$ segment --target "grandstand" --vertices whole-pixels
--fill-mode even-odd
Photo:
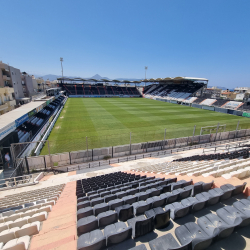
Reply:
[[[114,249],[130,250],[201,249],[208,249],[223,248],[229,250],[239,249],[239,235],[244,249],[248,249],[250,243],[248,233],[250,224],[249,167],[249,140],[243,140],[240,145],[231,142],[220,146],[219,152],[201,153],[205,149],[183,151],[177,160],[175,155],[158,158],[148,158],[116,164],[102,169],[95,168],[87,172],[71,172],[67,174],[50,175],[44,176],[39,185],[1,192],[0,209],[1,215],[0,234],[1,248],[14,250],[59,249],[95,250]],[[224,152],[227,147],[232,151]]]
[[[205,99],[205,100],[200,103],[200,104],[205,105],[211,106],[212,104],[216,102],[216,99]]]
[[[243,104],[242,102],[232,101],[228,101],[228,102],[221,106],[221,107],[230,109],[234,109],[234,110],[238,108],[239,106]]]
[[[201,95],[203,91],[203,90],[206,86],[208,81],[207,79],[199,78],[179,77],[175,77],[177,78],[153,79],[145,80],[145,82],[156,82],[158,83],[151,84],[144,88],[144,92],[143,93],[145,98],[163,98],[168,100],[183,101],[186,99],[196,95],[199,91]]]
[[[21,157],[28,167],[32,162],[35,172],[44,164],[44,172],[51,171],[49,174],[39,174],[40,181],[35,181],[29,186],[24,186],[21,181],[13,186],[6,178],[0,186],[0,221],[0,249],[14,250],[61,249],[93,250],[116,249],[126,250],[205,249],[211,250],[215,247],[232,250],[238,247],[237,237],[241,237],[242,245],[248,247],[250,243],[247,234],[250,225],[249,170],[249,129],[236,128],[239,118],[204,110],[139,98],[90,98],[82,99],[70,98],[57,121],[57,130],[64,127],[63,133],[74,148],[70,150],[31,157]],[[181,104],[194,105],[211,109],[219,100],[202,98],[202,92],[206,84],[194,79],[180,78],[176,79],[149,79],[150,85],[144,88],[142,95],[136,87],[113,85],[107,85],[102,81],[91,81],[95,83],[60,83],[62,90],[70,97],[143,97]],[[116,127],[120,127],[123,133],[128,126],[130,131],[145,130],[145,135],[149,134],[149,126],[166,126],[164,119],[171,122],[170,137],[176,130],[179,136],[184,127],[191,127],[191,133],[188,137],[168,139],[162,128],[160,139],[156,141],[144,140],[134,137],[142,143],[132,142],[130,134],[130,144],[91,149],[91,137],[82,138],[72,132],[75,128],[70,126],[86,125],[86,132],[96,126],[100,129],[97,134],[107,130],[115,131]],[[27,141],[26,134],[36,135],[53,115],[59,116],[67,97],[61,95],[42,106],[14,130],[20,141]],[[229,118],[236,130],[227,133],[227,131],[199,136],[193,132],[193,122],[215,125],[212,116],[224,123]],[[242,106],[227,101],[219,105],[218,109],[235,111]],[[90,159],[101,159],[114,154],[119,157],[114,164],[104,160],[90,165]],[[82,141],[89,140],[86,150],[81,150],[76,143],[76,138]],[[162,154],[151,155],[153,148],[160,150]],[[51,170],[65,173],[54,175]],[[122,137],[115,135],[121,145]],[[130,154],[124,153],[123,149],[130,150]],[[63,144],[59,139],[55,145]],[[243,123],[248,118],[241,118]],[[65,121],[67,126],[60,124]],[[126,134],[126,144],[129,139]],[[87,158],[86,164],[82,159]]]
[[[19,140],[19,142],[24,142],[28,141],[28,138],[32,139],[32,138],[44,124],[48,121],[51,116],[53,112],[60,104],[64,99],[64,98],[65,97],[61,96],[55,100],[48,105],[46,106],[40,111],[26,121],[18,127],[16,128],[15,132],[17,132]]]
[[[98,81],[94,79],[90,79],[89,78],[88,83],[76,83],[76,81],[82,81],[85,79],[77,79],[59,78],[57,79],[62,81],[59,85],[64,92],[70,97],[111,97],[115,96],[120,97],[120,96],[129,97],[141,97],[141,95],[137,88],[129,86],[127,85],[140,83],[141,82],[134,81],[126,82],[115,80],[112,85],[105,83],[108,81],[106,80],[102,80]],[[116,83],[118,82],[124,84],[124,86],[120,86]]]
[[[213,103],[214,106],[221,107],[226,103],[228,102],[228,100],[220,99],[216,99],[216,102]]]

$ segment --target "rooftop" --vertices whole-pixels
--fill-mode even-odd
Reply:
[[[46,103],[45,101],[40,101],[38,102],[31,102],[27,104],[25,104],[7,113],[0,116],[0,130],[10,124],[14,122],[18,119],[22,117],[22,116],[39,107]]]

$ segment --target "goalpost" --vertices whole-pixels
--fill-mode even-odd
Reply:
[[[200,134],[201,136],[203,133],[204,132],[209,132],[211,135],[211,132],[217,132],[215,133],[221,132],[225,132],[226,130],[226,124],[220,125],[218,122],[218,124],[213,126],[209,126],[201,127]]]

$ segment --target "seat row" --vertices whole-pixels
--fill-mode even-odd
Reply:
[[[174,220],[183,217],[191,212],[196,212],[202,209],[206,206],[214,205],[220,201],[228,199],[233,195],[237,194],[242,193],[245,188],[245,184],[240,185],[235,187],[229,183],[218,188],[212,189],[207,192],[198,193],[195,197],[190,197],[191,192],[186,192],[192,190],[175,190],[171,193],[166,193],[159,196],[151,197],[145,201],[141,201],[133,203],[132,205],[128,204],[122,205],[117,203],[115,208],[112,209],[116,212],[108,210],[108,205],[100,207],[103,210],[98,210],[97,206],[93,208],[89,207],[79,210],[77,215],[78,219],[77,225],[78,235],[82,234],[106,225],[114,223],[119,219],[121,221],[125,221],[131,218],[135,215],[140,215],[151,209],[165,206],[165,211],[170,211],[170,217]],[[180,200],[180,202],[176,201]],[[94,216],[95,214],[97,218]]]
[[[81,181],[82,187],[86,193],[100,189],[114,186],[120,184],[128,182],[132,182],[132,181],[140,179],[142,177],[139,175],[135,175],[123,173],[119,173],[117,174],[113,173],[111,174],[105,175],[84,179]],[[144,178],[146,177],[145,175]]]
[[[248,212],[250,207],[250,201],[246,200],[241,200],[233,204],[234,207],[227,206],[217,210],[217,216],[213,214],[209,214],[198,219],[197,224],[192,222],[184,224],[176,229],[175,232],[177,238],[180,243],[178,243],[172,235],[168,234],[149,242],[150,248],[153,250],[180,249],[204,249],[210,245],[215,237],[220,238],[229,236],[233,231],[235,226],[244,226],[250,224],[250,213]],[[78,250],[84,250],[89,249],[98,250],[121,242],[131,237],[135,238],[146,234],[153,231],[156,228],[164,228],[169,226],[171,210],[165,207],[165,211],[160,207],[145,211],[145,216],[141,215],[127,220],[128,226],[123,222],[114,222],[114,224],[109,225],[104,228],[104,235],[100,229],[94,229],[90,232],[84,234],[79,237],[77,246]],[[134,250],[147,249],[142,245],[134,248]],[[241,211],[244,211],[247,210],[245,214]]]
[[[38,189],[30,191],[23,192],[17,193],[19,194],[7,195],[4,197],[7,199],[18,199],[22,197],[39,194],[44,193],[46,193],[50,191],[62,191],[65,185],[66,184],[62,184],[58,185],[45,188]]]
[[[42,193],[38,195],[30,195],[27,197],[23,199],[15,198],[10,198],[6,197],[0,200],[0,213],[10,210],[12,210],[13,207],[21,206],[23,204],[33,202],[39,200],[45,199],[49,199],[55,197],[59,197],[62,191],[57,189],[58,190],[53,190]]]
[[[205,249],[211,245],[214,241],[222,239],[230,236],[237,227],[249,226],[250,222],[250,201],[248,196],[248,199],[243,199],[239,201],[233,203],[233,206],[226,206],[217,210],[215,215],[211,213],[201,217],[197,220],[197,224],[193,222],[189,222],[176,228],[175,230],[175,234],[178,240],[182,246],[174,244],[173,245],[169,235],[165,235],[154,240],[149,242],[150,250],[180,249],[198,249],[200,250]],[[140,249],[136,247],[132,250]],[[176,240],[173,241],[176,243]]]
[[[168,175],[175,174],[176,176],[180,175],[197,176],[203,175],[205,177],[212,175],[214,177],[219,177],[225,173],[226,173],[247,167],[249,166],[249,158],[245,159],[240,160],[236,159],[231,160],[211,161],[194,162],[188,161],[182,162],[178,162],[160,163],[140,168],[132,169],[135,171],[142,171],[146,173],[148,172],[153,173],[163,173]],[[248,172],[244,171],[238,171],[241,177],[248,176]]]
[[[37,200],[33,200],[26,203],[18,203],[14,205],[16,206],[10,206],[1,210],[0,218],[2,217],[9,216],[17,212],[23,212],[27,210],[31,207],[33,208],[31,209],[41,206],[41,204],[50,205],[54,205],[54,201],[55,203],[58,199],[60,195],[60,193],[56,193],[58,194],[53,194],[53,196],[46,196],[41,199]],[[41,198],[40,196],[39,198]]]
[[[169,180],[163,180],[165,181],[160,181],[137,188],[133,188],[127,187],[128,189],[124,191],[120,191],[120,189],[114,189],[112,193],[107,195],[106,191],[104,196],[100,193],[95,194],[78,198],[77,210],[79,209],[91,206],[93,207],[99,204],[103,203],[107,206],[106,202],[110,208],[114,208],[117,203],[119,204],[124,202],[127,203],[132,203],[135,201],[145,200],[150,197],[156,196],[170,191],[177,190],[180,188],[190,189],[190,193],[192,192],[192,188],[187,188],[187,186],[191,185],[192,181],[187,182],[183,180],[179,181],[175,183],[166,184]],[[194,185],[194,189],[198,187],[197,185]]]
[[[59,196],[55,197],[51,197],[50,199],[45,199],[37,201],[30,203],[23,204],[22,206],[16,207],[11,210],[2,213],[2,217],[0,219],[0,249],[23,250],[27,250],[29,246],[31,236],[39,233],[41,226],[41,222],[47,219],[48,215],[52,208]]]
[[[226,159],[234,159],[240,157],[249,158],[249,148],[245,149],[241,149],[233,152],[219,153],[215,154],[201,155],[195,155],[187,157],[174,160],[175,161],[199,161],[206,160],[219,159],[217,160]]]
[[[100,189],[97,191],[92,191],[87,193],[87,200],[91,200],[100,197],[104,197],[108,195],[115,194],[120,195],[117,193],[121,193],[121,197],[123,197],[122,193],[126,194],[127,191],[134,188],[144,189],[140,191],[143,191],[147,189],[147,188],[151,188],[159,186],[159,184],[165,184],[168,182],[163,179],[165,178],[155,178],[157,179],[147,181],[145,178],[145,187],[140,184],[139,182],[135,183],[136,182],[130,183],[121,184],[111,187],[113,188],[106,188]],[[79,197],[85,197],[84,194],[85,194],[83,190],[82,189],[78,187],[77,190],[77,196],[82,195]]]
[[[203,191],[212,188],[213,182],[207,184],[197,183],[199,185],[195,185],[185,186],[183,189],[181,188],[165,193],[158,193],[159,196],[154,196],[154,193],[147,192],[141,192],[137,194],[126,197],[119,199],[111,200],[108,204],[104,203],[98,204],[93,207],[93,208],[89,206],[85,207],[85,203],[83,208],[82,202],[78,202],[77,220],[78,218],[77,226],[79,235],[90,231],[96,228],[105,226],[112,223],[116,222],[118,220],[125,221],[131,217],[131,216],[143,214],[146,211],[160,206],[164,206],[171,203],[187,198]],[[197,211],[199,205],[195,204],[194,206]],[[78,201],[82,199],[83,198],[79,198]],[[202,201],[204,204],[204,199]],[[195,203],[199,203],[198,201]]]

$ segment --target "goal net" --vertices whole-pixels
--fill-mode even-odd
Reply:
[[[205,134],[209,134],[219,132],[225,132],[226,130],[226,124],[221,125],[217,124],[219,125],[209,126],[201,127],[200,134],[201,135]]]

